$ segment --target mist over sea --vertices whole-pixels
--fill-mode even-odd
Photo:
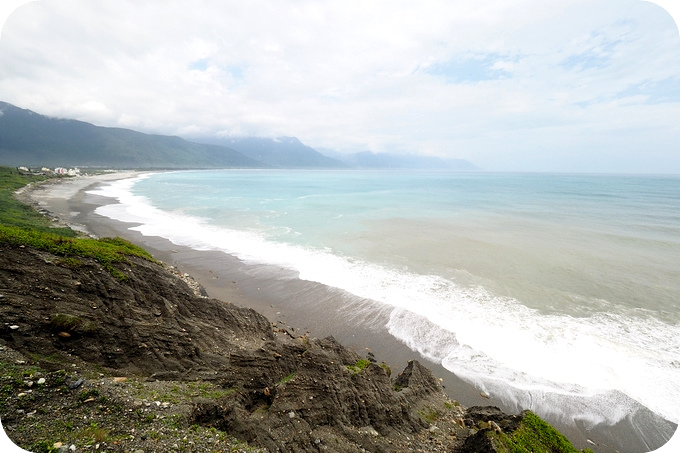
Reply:
[[[588,425],[615,424],[644,407],[677,424],[680,390],[680,176],[664,176],[457,173],[428,171],[222,170],[155,173],[102,186],[93,192],[119,201],[96,209],[98,214],[139,225],[133,229],[200,250],[221,250],[248,262],[274,264],[302,279],[338,288],[355,297],[372,301],[376,310],[389,310],[389,333],[473,385],[513,406]]]

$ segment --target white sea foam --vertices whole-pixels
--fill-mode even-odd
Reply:
[[[148,200],[129,193],[136,180],[121,180],[92,192],[117,199],[120,203],[99,207],[96,213],[122,221],[140,224],[131,228],[145,235],[165,237],[177,244],[201,250],[221,250],[245,260],[273,264],[299,273],[299,278],[339,288],[355,295],[394,307],[388,326],[391,333],[414,349],[487,392],[519,407],[530,407],[543,415],[560,408],[561,414],[550,414],[566,420],[613,424],[638,410],[641,404],[669,420],[675,421],[680,403],[680,326],[667,324],[632,310],[597,314],[586,317],[542,314],[511,298],[497,296],[480,287],[464,287],[438,276],[422,275],[336,255],[330,250],[317,250],[270,241],[260,233],[230,230],[211,225],[204,219],[161,211],[151,206]]]

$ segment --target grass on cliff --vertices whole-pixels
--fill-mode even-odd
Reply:
[[[509,453],[592,453],[590,449],[580,450],[575,449],[569,441],[565,437],[549,424],[533,413],[529,411],[523,419],[519,428],[510,434],[500,433],[490,431],[489,434],[492,438],[492,442],[497,448],[498,452]]]
[[[40,182],[49,178],[47,176],[23,174],[13,169],[5,167],[0,167],[0,225],[12,226],[40,231],[49,232],[67,237],[75,237],[78,233],[68,228],[55,228],[50,220],[43,216],[30,206],[20,202],[14,198],[13,193],[27,184]]]
[[[41,176],[25,175],[6,167],[0,167],[0,244],[6,244],[18,246],[28,246],[70,259],[77,257],[94,259],[119,280],[124,280],[128,277],[115,268],[113,264],[127,262],[127,257],[132,256],[140,257],[150,261],[155,261],[145,250],[121,238],[107,238],[97,239],[76,237],[77,233],[68,228],[54,228],[49,220],[30,207],[16,200],[13,195],[16,190],[32,182],[36,182],[46,179]]]

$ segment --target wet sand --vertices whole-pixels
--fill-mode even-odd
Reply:
[[[488,398],[473,386],[461,380],[440,365],[430,362],[390,335],[385,327],[391,309],[376,310],[373,303],[370,310],[365,309],[368,304],[349,297],[340,290],[298,279],[293,273],[286,274],[274,266],[247,264],[235,257],[218,251],[199,251],[176,245],[164,238],[144,236],[129,229],[136,224],[115,221],[93,212],[98,206],[115,203],[113,199],[86,193],[103,182],[138,176],[141,172],[121,172],[62,180],[27,189],[22,196],[72,228],[98,237],[119,236],[141,246],[166,265],[172,265],[189,274],[205,288],[210,297],[257,310],[274,323],[283,324],[316,337],[333,336],[344,345],[354,349],[361,355],[372,353],[378,362],[385,361],[391,368],[394,375],[404,369],[409,359],[415,359],[428,366],[441,381],[450,397],[466,406],[483,405],[495,405],[510,413],[517,412],[520,408],[508,407],[492,396]],[[587,430],[582,426],[565,425],[554,420],[549,420],[579,448],[590,448],[597,452],[641,452],[656,448],[661,445],[648,445],[646,440],[639,435],[635,420],[626,419],[615,426],[602,426]]]

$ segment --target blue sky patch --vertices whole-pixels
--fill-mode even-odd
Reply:
[[[425,72],[431,75],[445,78],[447,83],[475,82],[500,79],[511,76],[507,71],[493,68],[493,64],[502,59],[500,55],[490,54],[479,57],[459,58],[436,64],[427,68]]]
[[[673,77],[662,80],[656,81],[649,81],[632,87],[620,93],[618,97],[641,96],[645,96],[648,98],[646,104],[660,104],[665,103],[680,102],[680,77]]]
[[[189,67],[190,70],[206,71],[208,67],[208,59],[202,59],[195,61],[190,64]]]
[[[234,65],[226,67],[226,71],[235,79],[242,80],[244,77],[244,70],[241,66],[237,66]]]
[[[592,46],[588,51],[578,54],[571,55],[560,63],[561,67],[567,70],[578,69],[578,70],[599,69],[606,67],[614,53],[616,47],[620,45],[625,40],[621,39],[612,40],[607,39],[601,35],[595,35],[589,40],[592,41]]]

